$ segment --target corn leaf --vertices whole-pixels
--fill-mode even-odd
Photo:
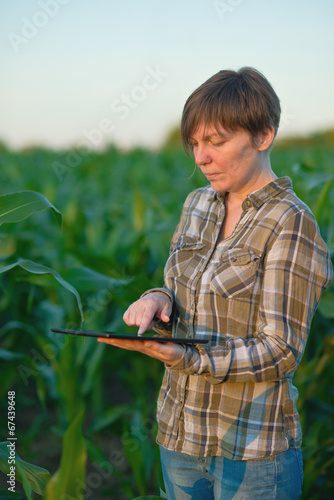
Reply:
[[[118,405],[108,409],[104,411],[102,415],[98,416],[90,428],[90,431],[92,434],[112,425],[116,421],[121,418],[127,415],[131,414],[131,409],[124,405]]]
[[[96,290],[103,291],[104,293],[109,292],[118,292],[120,289],[134,281],[134,278],[122,279],[117,279],[109,277],[85,266],[75,268],[72,268],[63,272],[63,274],[67,280],[71,281],[75,287],[81,291],[92,291],[96,292]]]
[[[35,465],[28,463],[21,459],[15,451],[15,479],[23,483],[23,486],[28,499],[31,499],[31,490],[42,496],[46,485],[51,477],[50,473],[47,470]],[[0,445],[0,468],[5,474],[9,474],[9,463],[8,465],[9,450],[8,446],[12,444],[9,442],[2,442]]]
[[[7,350],[7,349],[0,348],[0,359],[8,361],[15,359],[18,359],[26,356],[27,355],[23,353],[19,353]]]
[[[17,266],[21,267],[27,271],[36,274],[51,274],[62,286],[75,295],[80,313],[82,321],[84,316],[83,314],[83,310],[81,301],[80,296],[76,289],[69,283],[62,278],[58,272],[48,267],[34,262],[30,260],[25,259],[20,259],[16,262],[5,266],[0,267],[0,274],[9,270]]]
[[[65,433],[63,441],[63,449],[60,467],[47,485],[43,500],[51,500],[68,499],[83,500],[84,487],[85,483],[85,470],[87,454],[84,437],[82,433],[82,424],[84,413],[82,410],[72,422]]]
[[[49,202],[45,196],[40,193],[33,191],[22,191],[3,195],[0,196],[0,225],[4,223],[10,223],[19,222],[29,217],[35,213],[49,208],[53,210],[55,215],[58,226],[61,227],[62,217],[60,212]]]
[[[320,220],[321,215],[324,211],[325,207],[328,203],[329,201],[330,191],[333,183],[333,179],[331,177],[324,185],[320,192],[316,205],[314,208],[313,212],[316,219],[316,220]]]

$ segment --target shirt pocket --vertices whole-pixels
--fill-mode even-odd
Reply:
[[[262,254],[258,254],[253,251],[242,248],[232,248],[222,255],[216,268],[213,273],[210,288],[215,292],[227,299],[238,298],[248,298],[252,295],[254,284],[257,274]]]
[[[205,247],[206,247],[205,243],[197,239],[190,236],[182,236],[174,247],[165,267],[165,278],[170,279],[182,276],[189,279],[196,270],[202,259],[203,255],[206,251]]]

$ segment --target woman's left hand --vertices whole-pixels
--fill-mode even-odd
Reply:
[[[146,341],[138,340],[107,339],[99,337],[98,341],[124,349],[133,351],[137,351],[159,360],[169,366],[171,366],[181,359],[185,352],[185,347],[180,344],[175,344],[170,342],[162,343],[149,340]]]

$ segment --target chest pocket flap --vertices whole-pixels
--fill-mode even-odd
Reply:
[[[212,274],[211,289],[222,296],[227,299],[234,298],[249,298],[253,292],[253,288],[262,255],[251,250],[234,247],[223,253],[216,268]]]
[[[187,235],[183,235],[174,246],[165,267],[165,277],[171,278],[171,277],[183,275],[188,276],[198,265],[206,251],[206,244],[202,241]]]

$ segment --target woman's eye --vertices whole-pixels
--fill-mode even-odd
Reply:
[[[222,146],[224,143],[224,141],[220,141],[222,142],[212,143],[214,147],[215,145],[217,147],[218,146]]]

